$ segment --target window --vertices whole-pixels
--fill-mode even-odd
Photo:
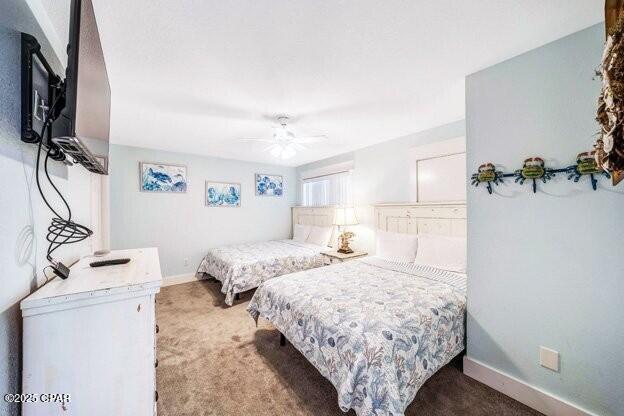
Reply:
[[[466,153],[458,153],[418,160],[416,161],[417,178],[417,198],[418,202],[466,201]]]
[[[326,175],[318,176],[310,178],[304,179],[302,185],[302,206],[309,206],[344,205],[351,205],[351,172],[347,171]]]

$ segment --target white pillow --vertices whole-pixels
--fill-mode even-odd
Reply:
[[[310,234],[312,227],[313,226],[307,225],[296,224],[294,225],[293,236],[293,240],[300,242],[306,242],[307,239]]]
[[[407,262],[414,262],[416,256],[418,245],[418,236],[411,234],[396,233],[381,231],[377,231],[376,250],[376,256],[392,261]]]
[[[323,227],[317,226],[312,226],[310,233],[307,239],[307,242],[321,246],[326,247],[329,245],[332,234],[332,226]]]
[[[420,234],[418,237],[418,250],[415,261],[416,264],[420,264],[427,265],[446,270],[462,273],[466,273],[467,261],[467,243],[465,237],[456,237],[427,234]]]

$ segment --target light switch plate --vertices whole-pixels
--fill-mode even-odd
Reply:
[[[552,370],[558,372],[559,370],[559,354],[557,351],[550,349],[546,347],[540,346],[539,362],[541,366]]]

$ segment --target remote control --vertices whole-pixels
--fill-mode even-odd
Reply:
[[[126,264],[132,259],[128,258],[118,258],[120,259],[116,259],[97,261],[90,263],[91,268],[92,267],[99,267],[111,265]]]

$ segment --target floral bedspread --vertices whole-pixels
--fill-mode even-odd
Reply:
[[[232,305],[235,294],[255,288],[268,279],[285,274],[322,266],[323,258],[320,253],[324,248],[313,244],[297,242],[293,240],[276,240],[219,247],[210,249],[198,268],[198,273],[207,273],[222,283],[222,291],[226,296],[225,301],[227,305]]]
[[[426,380],[464,349],[464,321],[466,305],[466,275],[416,265],[390,262],[373,257],[329,266],[279,277],[263,283],[257,290],[247,309],[255,321],[260,316],[270,321],[337,389],[339,406],[345,412],[353,408],[359,416],[372,415],[402,415]]]

